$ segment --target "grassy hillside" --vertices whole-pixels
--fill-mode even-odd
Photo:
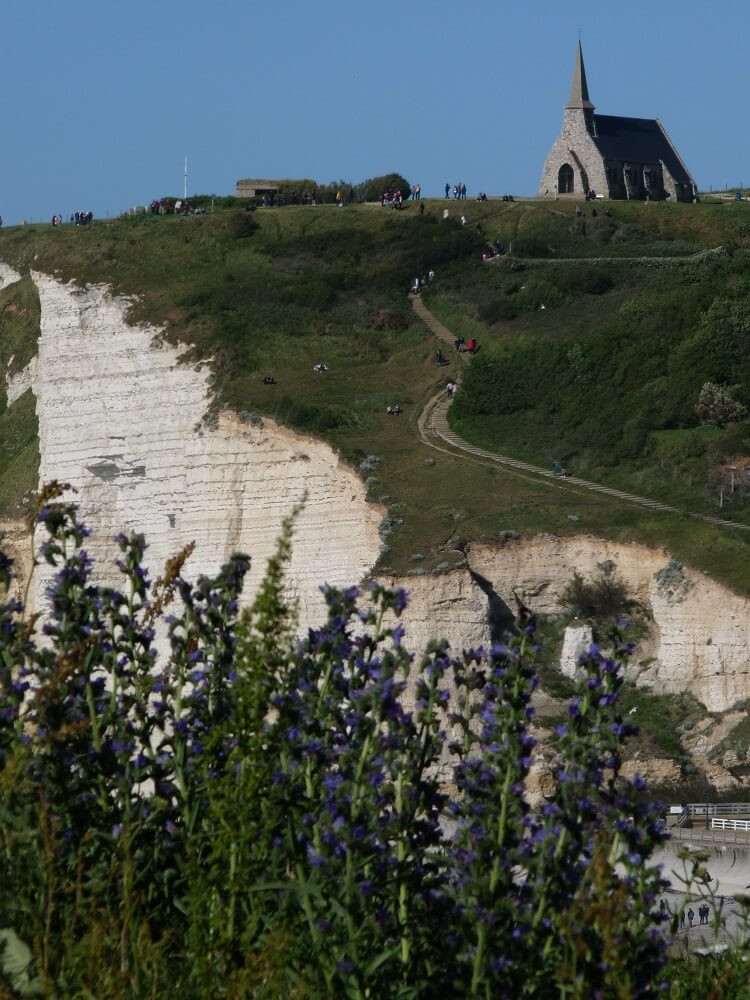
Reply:
[[[593,533],[669,546],[675,554],[750,593],[749,538],[675,516],[641,510],[490,465],[432,452],[418,441],[415,422],[424,403],[456,370],[435,368],[435,342],[412,315],[404,292],[417,272],[433,267],[438,273],[429,303],[456,332],[478,332],[483,349],[468,367],[453,419],[467,437],[544,462],[559,456],[579,471],[648,488],[678,502],[712,509],[712,499],[697,487],[707,461],[744,449],[744,425],[712,434],[691,430],[690,395],[699,376],[693,358],[713,342],[714,328],[701,319],[718,297],[743,304],[744,256],[684,264],[684,257],[725,242],[743,243],[750,206],[611,205],[596,218],[575,219],[573,204],[429,202],[423,219],[412,205],[400,214],[376,206],[292,207],[246,213],[232,208],[199,218],[145,217],[94,224],[91,228],[30,226],[0,232],[0,257],[24,273],[31,267],[81,282],[107,281],[124,294],[137,295],[131,318],[166,324],[169,338],[194,344],[194,355],[215,358],[215,406],[228,405],[245,414],[264,414],[330,441],[367,479],[370,495],[388,507],[388,545],[382,564],[411,572],[460,564],[465,539],[496,536],[503,530]],[[37,462],[31,397],[0,412],[0,513],[17,511]],[[0,359],[31,356],[38,327],[38,308],[30,281],[4,293],[20,308],[0,309]],[[530,255],[522,269],[480,262],[486,239],[498,238]],[[728,362],[732,381],[744,380],[745,356],[730,335]],[[667,262],[638,264],[624,257],[667,256]],[[397,402],[405,409],[401,418],[387,417],[386,405]],[[311,372],[319,360],[331,366],[325,378]],[[263,386],[263,375],[274,374],[276,386]]]
[[[18,514],[30,492],[37,488],[39,460],[38,429],[33,395],[29,390],[11,406],[7,405],[5,376],[19,372],[34,357],[39,330],[39,301],[36,289],[29,276],[0,292],[0,514]]]
[[[514,245],[541,254],[543,232],[547,256],[489,262],[480,271],[455,267],[431,296],[431,305],[446,323],[465,334],[480,337],[482,349],[471,365],[452,411],[452,426],[472,441],[548,465],[555,457],[581,474],[664,499],[695,511],[715,512],[720,502],[731,518],[746,521],[750,515],[747,491],[726,489],[720,469],[748,455],[748,426],[745,421],[719,429],[701,426],[694,409],[704,382],[735,386],[735,398],[750,409],[750,255],[745,249],[750,231],[750,205],[710,206],[626,205],[598,206],[598,218],[575,219],[572,205],[553,211],[547,206],[514,206],[498,218],[496,226],[508,240],[515,222]],[[623,259],[612,241],[618,233],[637,232],[637,251],[648,259]],[[700,253],[720,241],[726,252],[715,254]],[[602,231],[614,233],[603,243]]]

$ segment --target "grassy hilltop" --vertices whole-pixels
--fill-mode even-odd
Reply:
[[[415,423],[424,404],[457,369],[435,368],[436,341],[413,316],[405,292],[416,273],[433,267],[438,278],[426,297],[429,307],[455,332],[480,336],[481,351],[469,364],[450,418],[464,438],[547,466],[558,457],[577,473],[670,501],[682,509],[718,513],[717,467],[748,453],[746,422],[716,431],[699,429],[693,408],[704,380],[740,384],[735,396],[750,407],[750,362],[746,344],[750,327],[750,205],[609,204],[577,220],[573,203],[429,202],[423,219],[412,204],[399,213],[373,206],[224,210],[203,217],[140,217],[97,223],[90,228],[27,226],[0,232],[0,258],[25,273],[31,267],[81,282],[109,282],[120,292],[137,296],[131,318],[167,325],[168,338],[193,343],[195,356],[215,358],[215,401],[246,415],[263,414],[330,441],[367,478],[370,495],[388,505],[391,535],[381,563],[398,571],[459,565],[463,540],[497,536],[502,530],[581,532],[666,545],[677,555],[750,594],[749,533],[727,531],[684,518],[628,507],[599,495],[563,492],[516,472],[433,452],[419,442]],[[0,396],[0,516],[18,512],[34,479],[38,460],[33,405],[29,392],[8,409]],[[0,365],[17,371],[31,356],[38,327],[38,302],[30,279],[0,294]],[[512,247],[512,259],[482,264],[482,248],[489,237]],[[724,516],[750,522],[750,505],[736,493],[725,497]],[[315,376],[311,368],[321,360],[331,366],[328,376]],[[405,409],[398,419],[384,413],[391,402]],[[732,253],[696,256],[722,244]],[[263,375],[274,374],[276,386],[263,386]]]

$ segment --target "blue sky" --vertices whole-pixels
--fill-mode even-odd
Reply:
[[[591,97],[600,112],[660,118],[701,187],[750,183],[747,39],[750,35],[750,4],[745,0],[718,0],[710,6],[697,0],[588,4],[547,0],[431,2],[339,0],[182,0],[4,0],[1,78],[4,97],[0,168],[0,212],[8,223],[91,209],[100,217],[181,189],[184,154],[189,155],[191,191],[232,193],[237,177],[257,176],[360,180],[395,168],[433,194],[447,182],[464,181],[470,191],[534,193],[546,152],[558,131],[569,88],[578,33],[581,28]]]

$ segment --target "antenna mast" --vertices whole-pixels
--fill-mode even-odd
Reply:
[[[184,199],[187,200],[188,192],[188,159],[185,155],[184,170]]]

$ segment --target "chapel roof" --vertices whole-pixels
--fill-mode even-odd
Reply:
[[[692,178],[668,137],[659,119],[648,119],[603,115],[595,114],[594,119],[594,133],[592,138],[602,156],[606,159],[625,162],[656,163],[663,161],[669,172],[677,183],[693,184]]]

